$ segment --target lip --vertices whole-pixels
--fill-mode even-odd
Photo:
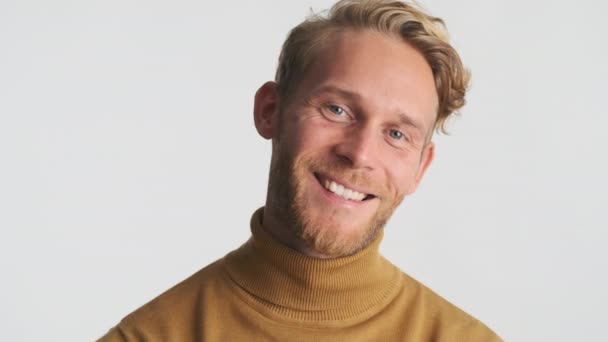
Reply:
[[[312,177],[319,188],[322,195],[325,198],[331,203],[335,205],[347,208],[361,208],[361,206],[367,205],[371,202],[376,198],[372,198],[364,201],[356,201],[344,199],[343,197],[339,196],[328,190],[320,183],[320,180],[316,174],[312,174]],[[326,178],[327,180],[332,179],[330,178]]]
[[[340,184],[349,189],[362,193],[366,195],[370,195],[374,197],[378,197],[376,195],[364,189],[359,188],[341,180],[339,180],[327,175],[318,173],[314,172],[316,173],[313,173],[314,176],[323,188],[323,189],[327,191],[328,190],[323,187],[322,180],[327,180],[332,181],[338,184]]]

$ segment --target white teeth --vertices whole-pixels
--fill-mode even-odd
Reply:
[[[335,193],[340,196],[346,197],[342,195],[344,195],[344,186],[343,186],[339,184],[338,184],[336,188],[336,189]]]
[[[342,185],[329,180],[325,180],[323,186],[328,190],[345,199],[350,200],[361,201],[365,198],[366,194],[365,194],[346,188]]]
[[[336,193],[337,191],[337,184],[335,182],[331,181],[329,186],[328,189],[329,190],[332,192]]]
[[[348,199],[352,199],[352,197],[353,191],[349,189],[345,189],[343,193],[343,197],[344,197]]]

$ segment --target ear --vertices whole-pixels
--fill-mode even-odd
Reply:
[[[254,122],[259,135],[266,139],[271,139],[275,137],[277,128],[278,96],[277,85],[275,82],[269,81],[262,85],[256,92],[254,102]]]
[[[415,179],[415,183],[414,188],[412,192],[416,190],[422,179],[426,171],[432,162],[433,161],[435,152],[434,151],[435,147],[433,141],[427,143],[422,152],[419,167]]]

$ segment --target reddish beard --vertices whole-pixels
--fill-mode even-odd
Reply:
[[[329,257],[338,257],[352,255],[369,245],[378,235],[403,197],[398,198],[391,202],[387,186],[373,181],[370,177],[349,167],[337,158],[333,161],[322,160],[313,156],[302,156],[296,160],[292,155],[278,145],[273,153],[270,171],[268,204],[273,206],[280,222],[284,224],[291,234],[304,243],[311,250],[318,254]],[[377,200],[381,200],[380,206],[367,223],[359,227],[354,227],[347,232],[337,234],[335,229],[332,229],[329,218],[320,222],[315,222],[311,214],[312,198],[309,193],[311,190],[307,180],[313,172],[317,174],[330,175],[353,186],[373,190]]]

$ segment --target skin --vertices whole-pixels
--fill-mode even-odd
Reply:
[[[432,70],[421,53],[399,37],[367,30],[346,30],[336,34],[323,44],[314,61],[300,80],[286,102],[280,103],[275,82],[267,82],[256,93],[254,107],[254,119],[257,130],[262,137],[273,141],[273,147],[268,192],[263,218],[263,227],[282,243],[306,255],[318,258],[336,258],[356,253],[374,240],[403,198],[415,191],[434,156],[434,144],[430,141],[438,107],[438,101]],[[327,190],[322,185],[327,180],[332,180],[347,187],[372,196],[364,201],[346,200]]]

